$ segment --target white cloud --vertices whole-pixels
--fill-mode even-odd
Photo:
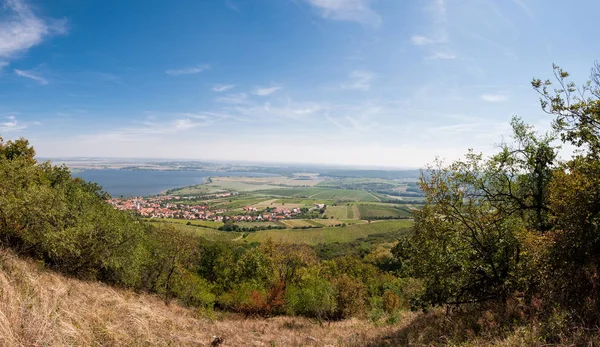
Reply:
[[[252,94],[259,96],[267,96],[272,94],[283,88],[280,86],[273,86],[271,87],[259,87],[255,88],[252,92]]]
[[[217,103],[218,102],[232,104],[243,104],[248,102],[248,95],[245,93],[239,93],[237,94],[229,94],[225,96],[216,98]]]
[[[185,68],[177,69],[170,69],[165,71],[166,74],[173,76],[195,74],[202,72],[209,69],[211,67],[208,65],[200,65],[198,66]]]
[[[19,131],[23,130],[27,128],[29,124],[28,123],[24,123],[17,121],[16,117],[13,115],[8,115],[10,116],[5,116],[3,121],[0,118],[0,133],[6,133]]]
[[[213,86],[212,90],[216,92],[223,92],[231,89],[235,87],[235,85],[217,85]]]
[[[447,60],[456,59],[457,57],[455,54],[451,53],[439,52],[437,52],[425,58],[427,59],[438,60],[438,59]]]
[[[411,42],[415,45],[420,46],[429,45],[435,43],[435,40],[432,39],[421,35],[415,35],[411,37]]]
[[[160,119],[170,118],[166,120],[156,120],[154,114],[149,115],[147,120],[137,123],[140,125],[135,126],[119,128],[109,131],[101,132],[91,135],[83,135],[78,138],[82,141],[90,142],[115,141],[130,141],[134,142],[145,141],[155,141],[158,136],[165,136],[182,134],[189,130],[194,128],[208,126],[217,122],[224,117],[216,115],[186,113],[182,114],[160,114]]]
[[[20,54],[41,43],[46,37],[56,34],[63,34],[67,32],[65,21],[48,20],[44,20],[36,16],[24,0],[6,0],[3,10],[7,10],[8,15],[0,24],[0,58],[8,59]]]
[[[374,26],[379,26],[381,23],[381,18],[370,6],[371,0],[306,0],[309,4],[318,9],[320,15],[325,18],[342,21],[351,21]]]
[[[342,84],[341,87],[344,89],[348,89],[361,90],[365,91],[371,89],[371,82],[375,76],[372,72],[356,70],[350,74],[351,82]]]
[[[482,96],[481,94],[481,99],[487,102],[497,103],[506,101],[509,98],[505,95],[501,94],[483,94]]]
[[[31,79],[43,85],[46,85],[50,82],[44,78],[40,76],[35,74],[36,73],[30,70],[31,71],[29,71],[14,69],[15,74],[19,75],[19,76]]]
[[[428,29],[429,35],[412,35],[411,40],[412,44],[419,46],[423,46],[435,44],[445,43],[449,41],[448,33],[446,0],[432,0],[430,4],[426,9],[428,19]]]

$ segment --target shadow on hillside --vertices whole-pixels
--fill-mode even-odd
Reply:
[[[503,339],[517,326],[519,321],[523,322],[522,312],[516,308],[510,311],[500,310],[498,306],[491,305],[486,307],[481,306],[458,310],[451,312],[439,308],[426,313],[413,313],[405,317],[399,325],[397,329],[390,333],[378,336],[364,345],[373,347],[382,346],[443,345],[470,342],[476,344],[487,336],[492,336],[496,339]]]
[[[408,324],[402,324],[397,330],[390,334],[381,335],[368,342],[365,346],[373,347],[386,346],[400,346],[419,345],[442,344],[448,340],[444,336],[446,331],[443,314],[437,312],[428,314],[419,314],[415,317],[409,320]]]

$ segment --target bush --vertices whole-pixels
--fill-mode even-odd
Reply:
[[[336,290],[336,315],[338,319],[344,319],[363,313],[365,309],[365,303],[367,291],[365,285],[359,280],[344,274],[333,282]]]
[[[258,314],[266,301],[265,290],[259,286],[255,284],[245,282],[237,285],[230,291],[225,293],[218,297],[217,302],[221,308],[247,314]]]
[[[391,313],[397,311],[400,306],[400,300],[399,296],[392,292],[388,290],[386,291],[385,291],[382,297],[382,304],[383,310],[387,313]]]
[[[175,282],[173,290],[174,295],[179,298],[184,305],[192,306],[205,309],[212,309],[215,303],[216,298],[212,291],[212,286],[207,281],[196,274],[189,271],[181,271],[178,274],[178,280]]]
[[[294,314],[321,319],[326,319],[334,317],[336,308],[335,288],[326,280],[313,275],[308,275],[300,281],[298,285],[288,287],[285,297],[287,305],[286,306],[288,313],[294,315]]]

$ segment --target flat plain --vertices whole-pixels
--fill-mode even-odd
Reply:
[[[312,244],[339,242],[350,242],[377,234],[391,234],[404,232],[412,227],[412,210],[419,207],[418,203],[408,204],[403,199],[417,201],[411,197],[401,197],[394,195],[405,191],[412,181],[374,178],[353,178],[331,179],[314,174],[308,175],[296,174],[291,176],[247,177],[216,177],[208,179],[205,184],[177,189],[169,193],[174,194],[178,192],[186,196],[179,202],[186,204],[204,204],[211,210],[225,216],[234,217],[238,215],[263,215],[265,219],[271,215],[272,211],[291,211],[295,209],[307,211],[307,218],[279,219],[271,221],[254,221],[234,222],[241,228],[241,232],[231,232],[218,230],[224,223],[215,221],[173,219],[152,221],[168,223],[182,230],[193,232],[209,240],[227,240],[237,242],[262,242],[268,239],[281,242]],[[216,192],[227,196],[207,196]]]

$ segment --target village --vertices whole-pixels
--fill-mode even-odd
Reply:
[[[184,197],[173,195],[164,195],[166,196],[146,197],[120,198],[112,198],[107,201],[117,210],[128,211],[145,218],[170,218],[192,220],[203,220],[223,222],[229,220],[240,222],[252,222],[275,221],[279,220],[299,218],[305,215],[308,211],[317,209],[322,210],[326,209],[326,204],[316,204],[312,209],[304,208],[280,208],[276,207],[263,210],[259,210],[255,207],[249,206],[243,207],[240,212],[236,214],[226,209],[211,209],[207,203],[197,204],[189,204],[182,202],[188,197]]]

